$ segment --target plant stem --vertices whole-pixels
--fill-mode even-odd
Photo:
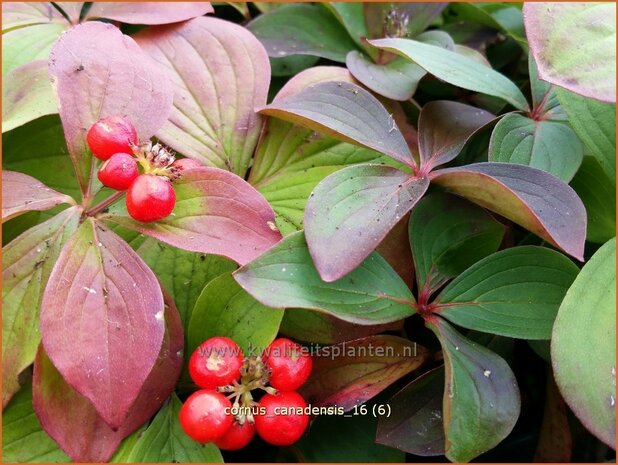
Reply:
[[[86,216],[94,216],[104,210],[125,195],[125,191],[120,191],[115,193],[90,209],[86,211]]]

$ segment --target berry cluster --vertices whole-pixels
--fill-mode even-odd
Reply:
[[[257,433],[264,441],[277,446],[286,446],[295,443],[303,434],[309,424],[309,417],[305,412],[306,402],[295,390],[304,384],[312,370],[312,357],[303,351],[301,346],[286,338],[281,338],[274,340],[261,355],[245,357],[237,344],[227,337],[213,337],[203,342],[192,355],[189,362],[189,372],[192,379],[201,389],[189,396],[180,411],[179,420],[186,434],[199,443],[214,442],[220,449],[235,450],[245,447]],[[254,400],[253,390],[262,390],[266,392],[258,401]]]
[[[127,210],[131,217],[140,222],[152,222],[163,218],[171,214],[175,206],[176,198],[172,182],[178,178],[182,170],[201,165],[196,161],[188,159],[176,160],[170,152],[159,144],[153,145],[150,141],[139,143],[135,127],[128,121],[121,117],[102,118],[92,125],[87,134],[87,143],[94,156],[104,162],[98,170],[98,178],[104,186],[120,191],[127,191],[126,202]],[[140,174],[139,166],[144,173]]]

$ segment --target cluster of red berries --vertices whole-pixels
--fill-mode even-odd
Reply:
[[[181,170],[202,165],[191,159],[176,160],[170,152],[159,144],[153,145],[150,141],[139,143],[136,130],[131,122],[121,117],[102,118],[92,125],[87,134],[87,143],[94,156],[104,162],[98,170],[98,178],[104,186],[120,191],[127,190],[126,204],[129,215],[136,220],[142,222],[152,222],[166,217],[172,213],[177,199],[171,182],[179,178]],[[142,166],[143,174],[140,174],[139,167]]]
[[[192,355],[189,362],[189,372],[192,379],[201,389],[190,395],[182,406],[179,416],[180,423],[187,435],[201,443],[214,442],[220,449],[235,450],[245,447],[253,438],[256,432],[265,441],[276,446],[286,446],[295,443],[304,433],[310,421],[305,411],[307,403],[295,390],[302,386],[309,377],[312,367],[312,358],[301,346],[286,338],[278,338],[269,345],[261,355],[245,357],[237,344],[227,337],[214,337],[204,341]],[[251,392],[257,389],[267,392],[256,402]]]

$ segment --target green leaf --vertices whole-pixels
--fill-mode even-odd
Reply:
[[[322,356],[318,351],[313,358],[313,366],[311,376],[299,391],[310,404],[320,406],[333,406],[342,407],[348,411],[372,398],[405,375],[419,368],[429,357],[429,352],[422,346],[403,338],[387,335],[380,335],[357,339],[328,347],[328,353]]]
[[[467,328],[510,337],[529,339],[550,339],[554,320],[566,292],[578,273],[578,268],[565,256],[548,248],[531,246],[523,246],[506,249],[491,255],[476,263],[448,285],[440,294],[434,303],[440,304],[439,314],[456,324]]]
[[[376,442],[419,456],[430,456],[443,455],[445,446],[443,422],[442,403],[444,384],[444,371],[441,367],[429,371],[413,381],[392,397],[388,402],[392,412],[390,416],[379,417]]]
[[[368,36],[367,28],[365,22],[364,3],[360,2],[324,2],[320,4],[332,13],[335,17],[345,28],[350,36],[356,43],[361,48],[365,46],[363,43],[363,39]]]
[[[563,89],[556,89],[557,96],[568,116],[569,122],[581,140],[589,150],[591,155],[595,157],[609,178],[615,185],[616,171],[616,105],[601,102],[572,93]]]
[[[590,3],[530,3],[524,5],[523,12],[527,35],[531,51],[539,68],[539,78],[585,96],[608,102],[616,102],[616,3],[588,2]]]
[[[536,115],[537,119],[563,120],[566,119],[566,115],[559,102],[555,87],[549,83],[538,78],[538,71],[533,56],[529,53],[528,62],[529,76],[533,106],[532,114]]]
[[[36,60],[46,60],[54,43],[69,26],[68,22],[63,23],[57,23],[54,22],[45,24],[38,24],[16,29],[3,33],[2,38],[2,73],[3,77],[20,66],[24,65]]]
[[[427,190],[430,181],[425,177],[415,177],[395,168],[379,165],[362,164],[345,168],[324,179],[314,190],[307,203],[305,214],[305,232],[315,265],[323,280],[332,281],[341,278],[355,268],[379,245],[389,232],[414,206]]]
[[[123,440],[118,448],[114,453],[113,457],[108,461],[111,463],[128,463],[129,457],[136,443],[142,435],[148,426],[147,423],[140,427],[135,431]]]
[[[388,38],[369,41],[372,45],[408,58],[423,68],[429,73],[450,84],[466,89],[501,98],[521,110],[529,110],[529,106],[524,96],[515,84],[503,75],[478,63],[472,59],[452,51],[447,50],[441,47],[407,39]]]
[[[290,55],[288,56],[276,58],[269,57],[269,61],[271,66],[271,72],[273,77],[278,77],[293,76],[302,71],[315,65],[320,58],[309,55]]]
[[[18,375],[33,362],[40,341],[39,322],[40,309],[44,290],[51,272],[66,240],[77,230],[81,212],[81,207],[71,207],[45,222],[31,228],[4,247],[2,258],[3,276],[2,295],[2,341],[3,407],[19,388]]]
[[[203,342],[210,337],[219,336],[225,336],[234,340],[241,348],[246,355],[257,354],[272,342],[278,333],[283,314],[282,310],[266,307],[257,301],[240,286],[229,273],[225,273],[208,283],[198,298],[192,313],[187,332],[187,353],[191,353]]]
[[[403,58],[398,57],[386,64],[376,64],[364,54],[358,51],[350,51],[346,58],[346,65],[355,78],[371,90],[383,96],[394,100],[405,101],[411,98],[415,93],[420,80],[426,75],[426,72],[419,66]]]
[[[2,5],[2,32],[4,32],[26,26],[37,24],[46,24],[51,22],[60,23],[68,24],[63,16],[54,6],[51,2],[10,2]]]
[[[288,308],[297,307],[324,312],[346,321],[362,324],[385,323],[402,319],[414,313],[412,305],[414,301],[410,290],[392,268],[377,253],[373,253],[357,268],[340,280],[329,283],[322,281],[315,268],[302,231],[289,235],[268,251],[247,265],[239,269],[234,276],[238,283],[258,300],[266,305],[277,308]]]
[[[581,167],[570,184],[583,201],[587,214],[587,240],[596,243],[603,243],[616,236],[616,197],[615,180],[610,179],[599,163],[597,158],[590,156],[585,156]]]
[[[75,177],[75,172],[67,151],[66,144],[58,115],[43,117],[2,135],[3,157],[3,169],[16,171],[27,174],[37,179],[54,190],[70,195],[75,199],[79,198],[80,192]],[[48,167],[54,166],[53,170]]]
[[[601,440],[613,448],[616,448],[616,349],[616,242],[614,238],[601,247],[586,264],[568,292],[560,308],[554,327],[551,351],[555,378],[562,394],[571,408],[586,427]]]
[[[20,390],[15,396],[4,411],[2,417],[2,427],[3,431],[2,444],[2,457],[4,463],[22,463],[26,462],[47,463],[67,463],[71,461],[69,458],[41,427],[32,406],[32,387],[28,385]]]
[[[400,331],[403,327],[402,321],[378,325],[360,325],[341,320],[328,314],[309,310],[299,309],[288,309],[285,312],[280,328],[280,333],[293,339],[311,343],[330,344],[335,344],[388,331]]]
[[[492,134],[489,147],[489,161],[514,163],[531,166],[548,172],[567,182],[571,180],[579,168],[583,158],[583,147],[579,139],[572,129],[566,124],[544,120],[536,121],[518,114],[508,114],[501,119],[495,127]]]
[[[129,454],[127,462],[140,463],[146,462],[155,463],[223,463],[223,459],[219,451],[214,444],[200,445],[184,433],[178,419],[180,409],[182,404],[175,394],[172,394],[170,400],[157,414],[147,429],[137,441]]]
[[[512,431],[520,412],[520,399],[516,380],[508,364],[500,357],[486,348],[463,337],[445,321],[438,317],[427,323],[441,341],[445,362],[445,389],[443,401],[443,415],[446,438],[445,454],[452,462],[467,462],[500,443]]]
[[[164,287],[170,294],[176,304],[185,328],[187,328],[195,303],[206,284],[215,278],[224,273],[233,271],[236,267],[235,263],[223,257],[189,252],[167,245],[154,239],[148,238],[136,251],[155,273]]]
[[[57,113],[57,104],[49,80],[46,60],[37,60],[15,69],[3,77],[2,102],[2,131],[6,132],[45,115]]]
[[[393,117],[380,102],[367,91],[355,84],[341,81],[337,82],[322,82],[310,86],[297,93],[277,99],[267,106],[260,109],[259,113],[280,118],[323,133],[343,141],[369,148],[388,155],[395,160],[409,166],[414,166],[414,160],[407,144]]]
[[[449,5],[451,10],[456,13],[458,21],[472,21],[494,29],[498,30],[511,36],[523,47],[527,47],[522,13],[520,8],[504,4],[492,3],[454,2]]]
[[[298,54],[313,55],[344,63],[347,52],[357,47],[346,31],[332,14],[319,5],[305,4],[288,4],[264,13],[249,23],[247,27],[262,43],[271,57],[280,57]]]
[[[412,211],[409,224],[409,238],[412,249],[419,293],[426,293],[426,298],[440,287],[449,279],[458,275],[478,261],[497,251],[506,229],[482,208],[458,196],[436,192],[422,199]]]

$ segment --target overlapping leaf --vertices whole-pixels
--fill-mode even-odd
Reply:
[[[324,282],[320,277],[311,258],[303,233],[299,232],[288,235],[278,244],[249,264],[239,269],[234,275],[236,281],[256,299],[266,305],[277,308],[304,308],[324,312],[343,320],[360,324],[386,323],[399,320],[413,314],[413,297],[407,286],[389,265],[376,253],[369,256],[360,266],[343,278],[334,282]]]
[[[222,463],[223,459],[217,447],[212,443],[203,445],[196,442],[186,435],[179,422],[179,412],[182,404],[176,395],[172,394],[168,403],[161,409],[147,428],[132,447],[127,458],[127,463]]]
[[[70,462],[69,458],[42,428],[35,414],[32,404],[32,389],[30,385],[23,387],[15,396],[7,408],[3,411],[2,420],[3,435],[2,446],[3,461],[7,463],[44,462],[51,463],[65,463]],[[22,440],[27,439],[26,443]]]
[[[2,222],[29,211],[39,211],[51,209],[53,207],[65,203],[74,204],[73,199],[69,196],[53,190],[34,178],[25,174],[13,171],[2,170]]]
[[[616,5],[612,3],[592,2],[588,3],[560,3],[550,4],[532,3],[524,5],[523,12],[527,36],[531,51],[539,68],[539,76],[544,80],[585,96],[608,102],[616,102]],[[595,25],[592,27],[581,27],[581,25]]]
[[[426,178],[417,178],[389,166],[363,164],[342,169],[324,179],[314,190],[306,205],[305,214],[305,232],[312,256],[322,279],[329,282],[340,278],[350,272],[371,253],[400,219],[411,210],[428,188],[430,181]]]
[[[29,25],[25,27],[18,27],[2,34],[2,74],[4,78],[9,73],[22,66],[36,60],[44,60],[48,57],[54,43],[70,25],[64,18],[54,19],[52,21]],[[50,2],[49,8],[54,9]]]
[[[419,117],[419,150],[422,169],[427,173],[437,166],[447,163],[455,158],[460,152],[466,143],[474,134],[478,130],[497,118],[487,111],[453,101],[431,101],[424,106]]]
[[[231,261],[219,256],[198,254],[169,246],[152,238],[148,238],[136,250],[145,263],[154,271],[164,288],[169,292],[177,307],[185,327],[187,326],[196,301],[205,285],[223,273],[234,271],[236,265]]]
[[[553,325],[559,307],[566,293],[579,271],[577,267],[563,255],[546,247],[523,246],[506,249],[491,255],[473,265],[448,285],[440,294],[435,302],[443,306],[436,311],[442,316],[460,326],[489,333],[518,338],[535,339],[550,339]]]
[[[17,68],[3,77],[2,102],[2,131],[6,132],[42,116],[57,113],[57,104],[49,80],[46,60],[37,60]]]
[[[171,77],[174,90],[174,107],[167,122],[156,134],[159,138],[178,152],[212,166],[229,170],[243,177],[248,169],[260,130],[261,118],[253,112],[255,108],[265,104],[270,80],[270,68],[267,55],[262,45],[247,29],[233,23],[210,17],[201,17],[181,24],[149,28],[136,35],[136,39],[140,45]]]
[[[358,405],[365,403],[404,375],[420,367],[428,356],[427,350],[414,342],[394,336],[382,335],[384,336],[372,336],[347,342],[329,347],[325,357],[316,352],[313,358],[314,362],[311,377],[301,389],[302,396],[312,405],[323,406],[333,405],[342,407],[347,411]],[[362,351],[367,356],[359,356]]]
[[[514,83],[500,73],[482,65],[470,58],[449,50],[436,46],[408,39],[387,38],[369,41],[373,46],[407,57],[431,74],[444,81],[462,88],[501,98],[519,110],[528,110],[529,106],[524,96]]]
[[[283,314],[283,310],[268,308],[257,301],[243,289],[239,285],[229,273],[225,273],[208,283],[198,298],[192,313],[187,332],[188,353],[192,353],[202,342],[211,337],[218,336],[225,336],[230,338],[238,344],[246,355],[259,354],[277,335]]]
[[[516,163],[529,166],[546,171],[568,183],[578,170],[583,158],[583,147],[577,136],[570,127],[563,123],[550,121],[536,121],[518,114],[510,114],[503,117],[494,128],[489,147],[489,161]]]
[[[77,230],[81,207],[71,207],[51,219],[28,230],[4,247],[2,262],[3,271],[2,302],[3,306],[2,317],[2,340],[3,407],[19,388],[18,375],[33,362],[40,341],[39,324],[39,315],[42,297],[48,278],[65,241]]]
[[[369,38],[380,38],[386,35],[399,36],[415,36],[424,31],[442,12],[448,4],[443,2],[393,3],[378,3],[368,2],[363,4],[365,15],[365,20],[367,27]]]
[[[125,241],[90,218],[84,222],[64,247],[50,275],[41,306],[41,335],[45,350],[67,383],[90,402],[103,420],[113,428],[121,426],[157,359],[164,334],[164,305],[160,287],[153,273]]]
[[[108,461],[122,440],[147,421],[161,406],[165,400],[173,391],[182,367],[183,339],[181,321],[172,301],[166,296],[165,322],[166,330],[157,359],[126,419],[117,430],[112,430],[97,413],[92,404],[84,397],[68,385],[56,368],[49,359],[41,346],[35,362],[33,384],[33,402],[36,413],[44,429],[65,451],[75,462],[101,462]],[[81,433],[75,435],[76,430]]]
[[[361,338],[388,331],[395,331],[400,330],[403,326],[403,321],[376,325],[360,325],[341,320],[328,314],[309,310],[299,309],[288,309],[285,312],[280,328],[280,333],[293,339],[306,342],[325,344],[336,344],[358,338]]]
[[[227,171],[215,168],[204,167],[185,171],[182,178],[174,184],[176,195],[176,205],[173,214],[154,223],[143,223],[132,220],[124,210],[112,212],[109,219],[124,226],[150,236],[184,250],[203,253],[222,255],[243,264],[247,263],[262,253],[282,238],[274,223],[274,213],[268,203],[257,191],[241,178]]]
[[[613,448],[616,448],[616,317],[616,242],[615,237],[601,247],[586,264],[568,292],[559,310],[553,332],[551,352],[555,378],[560,390],[570,407],[586,427],[601,440]]]
[[[591,155],[595,157],[607,175],[615,184],[616,172],[616,105],[601,102],[581,96],[563,89],[557,89],[556,92],[560,103],[567,113],[569,122],[581,140],[589,150]]]
[[[58,99],[60,112],[70,156],[75,166],[79,183],[84,190],[87,181],[91,158],[86,156],[87,150],[85,136],[91,125],[100,118],[120,115],[131,121],[142,140],[148,138],[161,127],[167,119],[172,106],[173,90],[166,73],[151,60],[130,37],[124,35],[114,26],[97,22],[90,22],[74,27],[55,43],[50,55],[49,70]]]
[[[477,163],[463,167],[438,170],[431,174],[432,181],[449,189],[488,209],[500,214],[524,227],[578,259],[582,261],[586,230],[586,211],[581,201],[569,186],[553,176],[540,170],[516,164],[494,163]]]
[[[346,82],[323,82],[309,87],[295,94],[281,98],[258,111],[262,114],[277,117],[309,128],[347,142],[369,148],[385,154],[406,165],[413,166],[414,162],[411,153],[401,132],[392,116],[375,97],[357,85]]]
[[[599,163],[597,157],[585,156],[582,165],[573,179],[571,184],[585,205],[587,216],[587,231],[586,240],[598,243],[603,243],[616,236],[616,198],[615,179],[610,179]]]
[[[443,455],[445,446],[442,407],[442,403],[444,384],[444,372],[443,368],[437,368],[417,378],[396,394],[388,402],[392,412],[390,416],[379,417],[378,427],[376,435],[376,442],[419,456],[430,456]]]
[[[172,3],[158,2],[94,2],[86,14],[86,19],[103,18],[130,24],[142,24],[151,25],[173,23],[186,20],[214,12],[213,8],[209,2],[176,2]]]
[[[65,19],[59,11],[53,6],[51,2],[8,2],[2,4],[2,33],[14,29],[37,24],[44,24],[52,22],[62,23],[66,23]]]
[[[445,389],[443,401],[443,419],[446,438],[445,455],[453,462],[467,462],[484,452],[494,447],[510,433],[518,418],[520,410],[519,392],[515,378],[507,363],[500,357],[486,348],[463,337],[445,321],[438,317],[427,324],[441,340],[445,361]]]
[[[313,55],[345,63],[345,56],[351,50],[357,47],[345,30],[331,14],[320,5],[304,4],[291,4],[282,6],[259,16],[247,25],[248,29],[255,34],[265,47],[270,57],[280,57],[299,54]]]
[[[506,229],[481,208],[459,197],[443,193],[433,193],[419,201],[412,212],[409,224],[409,239],[412,249],[419,292],[428,297],[449,279],[456,276],[478,261],[497,251]]]

